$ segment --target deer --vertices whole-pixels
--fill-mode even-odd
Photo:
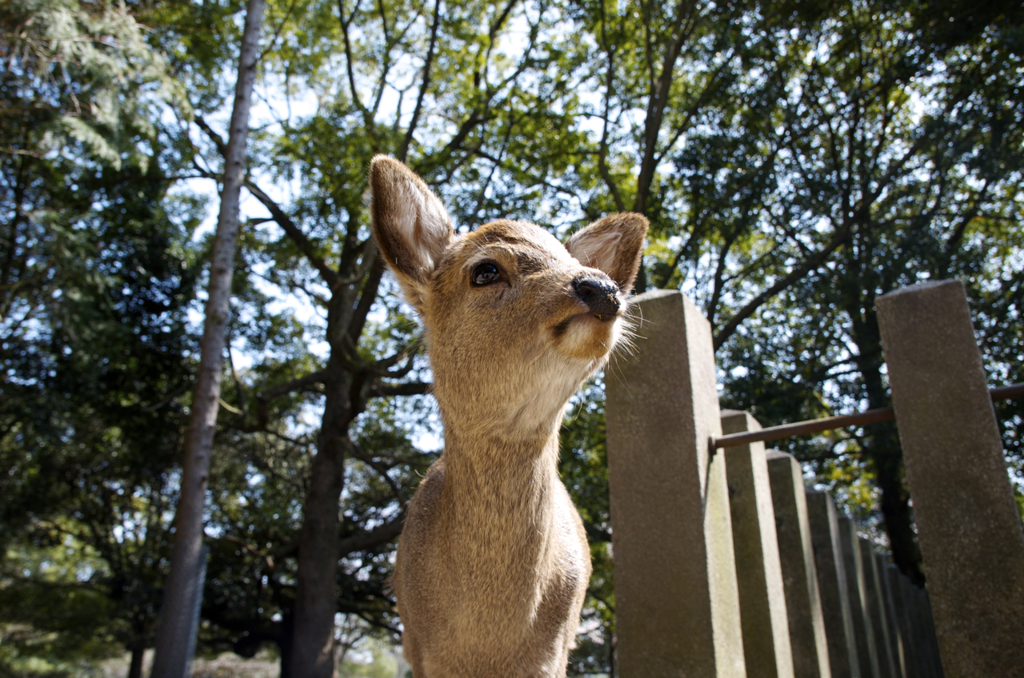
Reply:
[[[433,388],[444,429],[444,450],[421,480],[407,507],[391,582],[403,628],[403,650],[416,678],[565,677],[592,569],[585,527],[558,473],[559,431],[570,396],[603,364],[627,331],[626,303],[638,271],[648,221],[633,213],[609,214],[580,230],[563,244],[541,226],[521,221],[498,219],[459,236],[440,200],[420,177],[398,160],[378,154],[369,169],[371,229],[381,255],[422,323],[424,340],[433,375]]]

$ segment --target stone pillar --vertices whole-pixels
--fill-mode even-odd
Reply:
[[[924,589],[916,589],[922,612],[922,633],[930,656],[934,674],[938,678],[943,678],[944,674],[943,658],[940,652],[940,647],[936,633],[933,612],[928,592]]]
[[[879,587],[882,599],[884,615],[888,632],[888,640],[892,655],[896,675],[902,678],[906,677],[904,650],[897,622],[894,600],[887,571],[889,564],[885,556],[877,552],[874,554],[876,571],[879,581]]]
[[[636,297],[636,317],[642,319],[637,331],[634,354],[617,352],[607,370],[607,441],[616,598],[618,674],[623,678],[652,678],[683,676],[718,678],[743,678],[745,669],[724,454],[711,455],[710,438],[721,433],[710,325],[693,303],[677,291],[656,291]]]
[[[838,520],[833,501],[829,493],[808,491],[806,497],[824,623],[828,648],[830,668],[833,678],[859,678],[863,676],[858,661],[847,583],[847,574],[843,565]]]
[[[874,633],[874,639],[879,670],[879,678],[900,678],[896,672],[892,649],[890,645],[888,627],[877,569],[872,546],[868,540],[860,537],[860,556],[864,573],[866,608],[870,617]]]
[[[926,674],[922,673],[922,664],[918,656],[919,650],[915,642],[914,635],[911,603],[908,599],[906,588],[911,583],[899,571],[895,565],[889,565],[885,568],[893,603],[893,609],[903,653],[904,672],[907,678],[925,678]]]
[[[794,666],[787,615],[787,609],[768,467],[763,442],[724,448],[717,453],[724,454],[730,507],[745,661],[749,671],[765,678],[794,678]],[[721,413],[722,434],[737,433],[761,429],[759,423],[746,412],[728,410]]]
[[[860,542],[851,518],[842,517],[838,520],[840,531],[840,543],[843,554],[843,562],[847,577],[847,587],[848,597],[851,607],[851,615],[857,648],[858,662],[863,675],[867,678],[881,678],[878,657],[874,638],[875,634],[874,627],[868,612],[865,576],[860,551]]]
[[[935,640],[933,625],[927,602],[927,593],[904,577],[903,586],[905,597],[908,603],[915,662],[919,668],[917,673],[926,678],[941,678],[943,674]]]
[[[958,280],[923,283],[880,297],[877,301],[879,323],[906,470],[944,671],[952,678],[1024,676],[1024,647],[1020,629],[1024,628],[1024,534],[1007,473],[1002,443],[973,329],[965,289]]]
[[[908,580],[908,586],[904,589],[909,604],[912,627],[912,636],[915,649],[915,654],[921,667],[922,675],[930,678],[936,674],[937,658],[934,653],[927,628],[931,621],[924,604],[924,591]]]
[[[831,672],[813,548],[801,465],[793,456],[771,449],[767,454],[771,491],[786,600],[786,605],[789,615],[789,629],[793,655],[794,672],[797,678],[831,678]]]

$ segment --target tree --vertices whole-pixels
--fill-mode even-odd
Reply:
[[[0,113],[0,200],[4,232],[0,242],[0,333],[3,343],[5,405],[0,405],[0,435],[7,436],[18,423],[32,418],[31,393],[42,398],[40,378],[47,372],[45,344],[49,337],[49,318],[61,308],[62,288],[74,286],[65,276],[63,263],[73,262],[87,244],[85,235],[72,228],[79,216],[90,213],[89,191],[77,181],[97,178],[105,165],[116,171],[124,164],[146,169],[155,152],[149,143],[157,134],[152,122],[165,100],[179,106],[181,88],[166,75],[162,58],[147,49],[141,30],[124,8],[101,3],[83,7],[74,1],[31,1],[6,3],[0,13],[0,50],[6,66],[0,75],[2,106]],[[68,266],[68,277],[82,272]]]
[[[579,41],[572,72],[580,87],[598,94],[599,101],[589,100],[583,112],[600,127],[575,157],[577,182],[584,188],[584,209],[592,216],[601,212],[632,210],[644,213],[653,223],[645,266],[647,274],[638,280],[637,291],[679,284],[679,267],[701,260],[703,248],[716,241],[723,226],[722,212],[745,191],[754,196],[770,187],[772,161],[780,144],[770,124],[787,75],[799,58],[799,47],[788,54],[777,41],[785,34],[771,4],[703,5],[682,0],[672,4],[572,2],[573,19],[591,40]],[[689,155],[696,139],[706,140],[713,155],[699,161]],[[729,236],[728,241],[743,241],[750,227]],[[786,47],[797,42],[786,38]]]
[[[33,416],[19,418],[0,443],[0,453],[7,469],[2,490],[3,541],[10,555],[3,568],[3,619],[24,622],[37,632],[60,630],[63,638],[80,638],[97,652],[119,646],[132,652],[134,675],[140,675],[142,652],[152,640],[169,547],[166,514],[174,494],[174,468],[183,430],[183,407],[175,399],[187,390],[191,374],[189,337],[184,331],[184,317],[192,300],[195,275],[186,245],[194,219],[183,228],[164,208],[174,204],[164,199],[169,183],[153,162],[144,176],[135,167],[80,180],[80,196],[91,209],[64,215],[73,218],[60,226],[79,235],[75,260],[59,262],[61,293],[42,317],[47,334],[45,343],[24,349],[46,366],[41,373],[7,372],[26,388],[8,391],[7,406],[27,409]],[[46,563],[55,552],[76,565],[61,571],[48,570]],[[9,365],[24,364],[15,345]],[[38,568],[18,564],[45,556]],[[39,601],[39,607],[24,605],[27,598]]]
[[[979,275],[988,263],[1005,266],[1007,237],[987,238],[1002,228],[996,225],[1020,211],[1014,195],[1020,182],[1022,121],[1004,105],[1016,85],[1006,62],[1015,60],[994,35],[971,46],[990,53],[997,66],[956,49],[934,58],[909,18],[899,8],[847,6],[841,18],[829,19],[811,37],[820,46],[795,88],[785,122],[789,143],[779,159],[785,180],[779,197],[799,219],[789,219],[792,230],[807,233],[805,250],[824,239],[837,244],[832,254],[770,304],[728,349],[728,364],[750,367],[730,380],[731,404],[756,411],[766,408],[754,395],[768,396],[768,411],[813,414],[835,407],[875,408],[888,406],[888,389],[874,305],[876,296],[922,280],[961,277],[983,287],[992,283],[991,273]],[[825,462],[837,457],[857,457],[878,484],[882,517],[896,564],[919,584],[923,579],[895,428],[887,425],[831,438],[831,447],[802,458]],[[794,399],[790,406],[772,404],[772,393]],[[779,382],[779,387],[764,384],[765,378]]]
[[[3,57],[0,161],[4,166],[0,195],[4,223],[0,247],[0,358],[3,362],[0,447],[8,471],[1,482],[2,542],[11,559],[4,562],[4,618],[29,623],[34,633],[61,630],[61,638],[84,639],[84,629],[94,629],[89,652],[107,652],[112,642],[133,651],[139,668],[144,647],[150,640],[165,547],[160,529],[178,431],[173,398],[189,378],[188,341],[181,322],[191,298],[192,273],[188,265],[188,233],[196,225],[194,201],[168,196],[173,172],[181,166],[182,150],[160,119],[172,106],[187,112],[180,85],[168,75],[164,58],[147,47],[144,31],[122,5],[57,1],[6,3],[0,15]],[[68,549],[80,550],[78,568],[48,568],[46,559]],[[24,606],[26,596],[42,603],[39,608]]]
[[[200,362],[185,441],[181,486],[175,518],[175,539],[170,571],[164,596],[153,674],[159,678],[173,678],[187,673],[194,640],[194,602],[201,593],[198,582],[202,565],[203,511],[218,406],[236,246],[239,228],[238,202],[244,178],[246,142],[248,134],[249,114],[265,0],[249,0],[247,7],[229,139],[225,149],[225,166],[220,212],[212,253],[206,304],[206,318],[201,346]]]

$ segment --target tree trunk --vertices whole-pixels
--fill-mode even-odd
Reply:
[[[347,428],[350,420],[350,399],[351,377],[332,359],[325,383],[325,407],[310,484],[304,506],[304,518],[300,538],[298,555],[297,592],[294,611],[291,675],[297,678],[331,678],[334,672],[334,618],[337,611],[337,573],[340,524],[338,518],[340,497],[343,488],[345,453],[349,443]]]
[[[128,678],[142,678],[144,653],[146,644],[142,641],[135,641],[131,647],[131,656],[128,674]]]
[[[293,659],[293,631],[292,614],[286,611],[283,615],[281,631],[280,635],[277,640],[280,656],[280,673],[279,678],[292,678],[293,674],[291,672]]]
[[[888,422],[877,426],[878,430],[869,438],[868,454],[876,470],[878,486],[881,492],[881,507],[889,540],[894,562],[903,574],[907,576],[917,585],[923,587],[925,581],[921,565],[921,554],[912,525],[913,521],[909,501],[909,494],[903,482],[903,467],[901,451],[893,424]]]
[[[605,639],[608,650],[608,671],[609,678],[618,678],[618,675],[616,663],[616,638],[614,633],[606,627]]]
[[[876,481],[881,493],[881,508],[894,562],[903,574],[922,587],[925,581],[921,565],[921,553],[912,525],[913,521],[909,501],[909,493],[903,481],[903,460],[895,428],[892,423],[876,424],[866,441],[865,450],[876,472]],[[890,405],[882,380],[883,357],[880,336],[871,298],[871,308],[865,315],[866,322],[855,333],[859,356],[858,367],[863,379],[870,409],[884,408]]]
[[[197,583],[201,564],[203,531],[202,518],[218,404],[226,331],[230,308],[231,286],[239,225],[238,204],[243,181],[249,114],[265,0],[248,0],[229,139],[226,151],[221,204],[211,263],[200,363],[185,444],[180,496],[175,517],[175,538],[158,631],[152,678],[183,678],[188,671],[191,660],[189,653],[194,632],[194,607],[198,596]]]

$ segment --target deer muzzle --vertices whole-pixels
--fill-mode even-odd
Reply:
[[[613,320],[617,317],[621,305],[618,296],[618,288],[612,281],[590,276],[576,278],[571,285],[578,299],[586,304],[591,314],[600,321],[607,322]]]

